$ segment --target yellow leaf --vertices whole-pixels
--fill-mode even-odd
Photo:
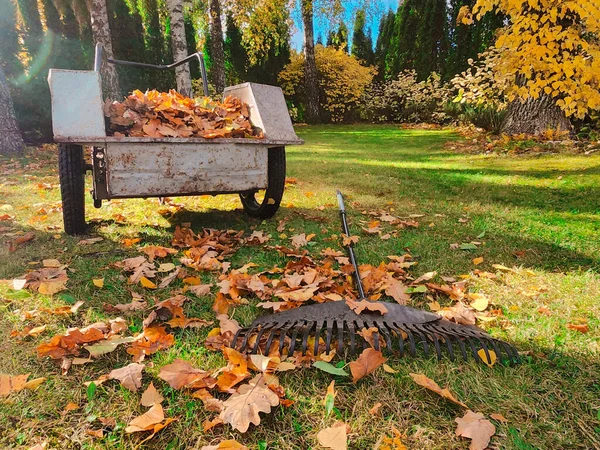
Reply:
[[[489,361],[484,349],[480,349],[477,353],[480,358],[484,363],[490,367],[494,366],[497,360],[497,356],[495,352],[492,350],[488,350],[489,356]]]
[[[140,284],[144,287],[151,289],[156,289],[156,284],[147,278],[143,276],[140,279]]]
[[[384,363],[382,366],[384,371],[388,373],[394,374],[398,372],[395,370],[387,364]]]
[[[104,284],[104,278],[101,278],[97,279],[92,279],[93,284],[97,287],[99,288],[103,288]]]
[[[484,260],[484,258],[482,257],[476,257],[478,258],[474,258],[472,261],[474,265],[478,265],[482,263]]]

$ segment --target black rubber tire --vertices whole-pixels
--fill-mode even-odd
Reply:
[[[268,148],[268,184],[262,204],[257,202],[256,197],[257,191],[250,191],[239,195],[245,212],[252,217],[264,219],[270,218],[274,216],[279,208],[284,193],[286,173],[286,164],[285,147]]]
[[[82,146],[71,144],[59,144],[59,174],[62,202],[64,230],[68,235],[80,235],[85,234],[87,226],[85,220],[85,160]]]

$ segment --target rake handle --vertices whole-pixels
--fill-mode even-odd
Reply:
[[[351,241],[346,247],[348,254],[350,260],[354,268],[354,276],[356,287],[359,293],[361,299],[365,299],[365,295],[364,290],[361,279],[358,265],[356,259],[352,243]],[[338,202],[342,224],[342,230],[346,236],[350,236],[349,226],[348,225],[343,195],[338,189],[337,194]]]

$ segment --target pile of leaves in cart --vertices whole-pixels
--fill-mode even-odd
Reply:
[[[250,108],[238,98],[231,96],[226,97],[223,102],[217,102],[205,97],[196,99],[186,97],[173,90],[166,92],[151,90],[144,92],[135,90],[121,102],[107,100],[104,106],[104,112],[107,119],[108,133],[118,137],[145,137],[160,138],[167,137],[186,138],[199,137],[208,139],[221,138],[263,138],[263,133],[261,129],[252,125],[250,118]]]
[[[118,382],[133,393],[143,392],[139,401],[145,412],[129,422],[124,431],[129,434],[143,434],[146,441],[178,418],[167,416],[163,406],[163,382],[203,403],[206,410],[215,414],[202,424],[204,430],[227,426],[244,433],[261,422],[261,414],[269,414],[276,406],[289,407],[294,403],[278,380],[278,373],[312,367],[338,377],[351,377],[355,384],[379,370],[396,373],[381,352],[373,348],[374,328],[364,328],[359,332],[370,344],[354,362],[332,364],[336,351],[324,352],[324,342],[317,342],[319,353],[315,356],[296,353],[284,359],[275,345],[269,348],[260,341],[261,355],[245,355],[229,347],[241,325],[232,317],[237,306],[248,303],[248,298],[261,299],[260,307],[277,311],[300,307],[308,302],[347,301],[360,314],[362,309],[351,284],[352,266],[342,252],[329,248],[322,250],[318,256],[309,254],[307,247],[317,236],[303,233],[289,237],[290,246],[270,245],[271,236],[259,230],[247,235],[242,231],[205,229],[198,233],[186,226],[176,227],[170,247],[151,245],[137,247],[140,255],[111,264],[126,276],[132,297],[130,303],[104,303],[104,310],[115,317],[48,337],[37,347],[38,357],[54,359],[58,373],[67,374],[74,366],[92,364],[120,348],[130,361],[86,383],[89,397],[98,385]],[[493,302],[482,294],[469,292],[468,278],[459,281],[445,276],[443,284],[431,283],[437,274],[433,271],[414,279],[407,270],[415,264],[410,254],[388,256],[379,266],[361,265],[361,273],[366,293],[382,315],[386,313],[385,303],[377,301],[386,296],[401,304],[409,302],[413,293],[427,293],[430,309],[455,322],[464,324],[501,319],[501,310],[489,308]],[[224,365],[214,371],[196,367],[192,362],[179,359],[161,367],[157,377],[150,376],[146,369],[152,366],[151,355],[175,345],[175,329],[211,328],[204,343],[205,348],[222,354]],[[456,417],[456,434],[471,439],[471,450],[485,450],[497,428],[481,413],[473,411],[448,390],[422,374],[410,374],[415,383],[464,409],[464,415]],[[52,295],[69,288],[68,266],[55,259],[43,260],[43,267],[12,281],[13,287]],[[57,309],[19,310],[20,317],[26,328],[12,331],[13,339],[31,339],[45,334],[46,328],[38,318],[49,315],[76,317],[85,302]],[[242,245],[259,247],[286,255],[286,265],[257,272],[254,262],[235,269],[227,259]],[[346,449],[352,433],[351,423],[337,422],[317,433],[316,437],[323,448]],[[0,375],[0,397],[12,395],[22,390],[44,388],[45,377],[28,381],[29,374]],[[212,299],[213,321],[187,316],[185,310],[191,296]],[[115,418],[108,417],[90,423],[86,433],[94,438],[101,438],[114,430]],[[336,394],[333,381],[323,398],[328,412],[333,410]],[[390,448],[403,448],[401,432],[395,432],[383,441]],[[204,446],[204,450],[219,448],[247,448],[234,441],[224,441],[216,446]],[[133,334],[128,325],[135,315],[143,319],[143,329]],[[153,300],[152,294],[170,286],[171,297],[161,301]],[[203,284],[199,273],[212,273],[219,280],[213,284]],[[387,214],[384,219],[400,228],[409,225]],[[477,270],[473,276],[496,278],[497,274]],[[104,278],[90,280],[97,289],[104,289]],[[501,414],[491,414],[488,418],[501,423],[507,421]],[[357,242],[361,237],[341,235],[343,242]],[[369,234],[381,224],[370,223],[363,231]],[[125,246],[130,247],[140,242],[140,238],[125,240]],[[437,299],[454,302],[452,306],[441,308]],[[278,231],[285,231],[285,219],[279,223]],[[374,415],[381,406],[379,402],[371,408]],[[70,404],[64,408],[78,409],[82,405]],[[497,265],[499,272],[512,270]],[[88,238],[80,245],[93,245]],[[490,365],[497,363],[493,356]]]

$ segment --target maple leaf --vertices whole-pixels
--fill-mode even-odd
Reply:
[[[132,363],[119,369],[114,369],[108,374],[109,378],[119,380],[122,386],[135,393],[141,386],[142,372],[145,366],[141,364]]]
[[[263,231],[253,231],[253,233],[246,239],[246,243],[250,245],[258,245],[263,244],[270,240],[270,235],[265,235]]]
[[[153,406],[154,404],[158,404],[162,403],[164,399],[161,394],[157,391],[152,382],[151,382],[147,389],[143,393],[140,402],[140,404],[144,406],[149,407]]]
[[[307,235],[304,233],[301,234],[292,236],[291,239],[292,245],[297,249],[308,244],[308,242],[312,240],[315,236],[315,234],[311,234]]]
[[[457,436],[465,437],[472,440],[469,449],[472,450],[484,450],[487,448],[491,438],[495,433],[496,430],[494,425],[489,420],[485,419],[483,414],[479,413],[475,413],[471,410],[467,410],[464,416],[460,418],[456,418],[455,421],[458,425],[456,431]]]
[[[381,351],[377,351],[372,348],[368,348],[364,350],[356,361],[350,362],[349,366],[353,377],[353,382],[355,383],[362,378],[369,374],[373,373],[377,368],[383,364],[386,360],[382,355]]]
[[[339,422],[330,427],[326,428],[322,430],[316,435],[320,445],[326,448],[334,450],[347,450],[347,430],[348,426],[344,422]]]
[[[368,300],[356,301],[349,299],[345,303],[357,314],[361,314],[363,311],[376,312],[380,313],[382,315],[387,314],[388,310],[384,303],[376,302]]]
[[[456,404],[465,408],[468,408],[467,405],[460,401],[446,388],[442,389],[437,383],[423,374],[410,373],[410,375],[415,382],[416,383]]]
[[[211,383],[210,373],[199,369],[195,369],[189,362],[179,359],[170,364],[162,367],[159,373],[159,378],[164,379],[173,389],[190,388],[204,388]]]
[[[280,399],[274,392],[269,389],[261,378],[254,384],[244,384],[237,389],[237,392],[224,402],[224,409],[219,416],[224,422],[229,424],[243,434],[248,430],[250,424],[259,425],[260,421],[259,412],[270,413],[272,407],[279,405]]]

